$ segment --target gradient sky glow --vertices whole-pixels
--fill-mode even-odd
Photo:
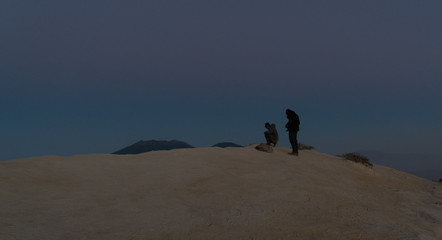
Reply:
[[[263,142],[264,122],[277,123],[282,146],[290,146],[284,129],[286,107],[295,110],[301,118],[300,142],[315,146],[317,150],[334,154],[367,149],[390,152],[442,154],[442,0],[417,1],[413,0],[327,1],[308,0],[302,1],[213,1],[209,0],[181,1],[118,1],[114,0],[62,1],[2,0],[0,4],[0,145],[0,160],[43,155],[65,155],[89,153],[110,153],[142,139],[181,140],[198,147],[210,146],[221,141],[231,141],[244,145]]]

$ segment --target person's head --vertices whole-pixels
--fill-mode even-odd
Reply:
[[[286,113],[287,117],[289,117],[294,115],[294,111],[290,110],[291,109],[286,109]]]
[[[297,116],[296,112],[292,110],[288,109],[286,109],[286,114],[288,119],[295,119]]]
[[[266,122],[268,123],[265,123],[265,128],[269,129],[270,127],[270,123]]]

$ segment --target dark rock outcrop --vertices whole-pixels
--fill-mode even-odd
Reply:
[[[273,147],[271,145],[264,144],[260,144],[254,148],[260,151],[271,153],[273,152]]]

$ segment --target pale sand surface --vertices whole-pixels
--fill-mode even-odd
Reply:
[[[442,184],[433,182],[386,167],[376,166],[372,169],[340,158],[312,151],[301,151],[299,157],[288,155],[289,149],[277,147],[273,153],[258,152],[252,146],[244,148],[203,148],[153,152],[136,155],[80,155],[69,157],[50,156],[9,161],[0,163],[0,240],[25,239],[65,240],[98,239],[132,240],[139,239],[401,239],[442,239]]]

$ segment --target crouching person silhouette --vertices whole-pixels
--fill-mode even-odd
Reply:
[[[265,132],[264,133],[267,143],[267,145],[271,145],[272,144],[276,147],[277,144],[279,139],[278,133],[276,129],[276,125],[275,124],[271,124],[267,122],[266,124],[265,122],[265,128],[266,128],[269,130]]]

